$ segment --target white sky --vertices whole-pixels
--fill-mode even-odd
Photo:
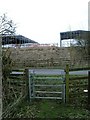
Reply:
[[[90,0],[0,0],[0,15],[4,14],[2,13],[7,13],[7,16],[14,21],[17,25],[17,33],[25,36],[40,43],[60,43],[60,32],[62,32],[72,30],[79,30],[81,29],[88,30],[88,1]]]

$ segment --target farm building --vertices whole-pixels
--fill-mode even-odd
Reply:
[[[21,35],[4,35],[6,34],[2,35],[2,45],[11,44],[19,44],[32,43],[37,43],[37,44],[39,43],[35,41]]]
[[[69,42],[67,41],[71,42],[71,40],[79,39],[86,40],[90,37],[89,36],[90,31],[81,30],[77,30],[75,31],[71,31],[61,32],[60,35],[60,44],[61,48],[62,46],[63,41],[66,41]]]

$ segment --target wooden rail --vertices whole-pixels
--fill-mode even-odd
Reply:
[[[83,76],[79,77],[69,78],[69,80],[78,80],[87,79],[88,81],[88,76],[84,76],[82,77]]]
[[[74,69],[69,68],[69,71],[75,71],[86,70],[90,70],[90,67],[86,67],[88,68],[72,68]]]
[[[66,87],[65,88],[65,100],[67,104],[69,101],[69,89],[71,88],[68,88],[73,86],[70,86],[70,82],[76,80],[74,81],[81,80],[86,80],[84,79],[88,80],[88,104],[90,107],[90,73],[89,71],[88,76],[81,76],[77,77],[79,76],[73,77],[71,78],[69,74],[70,71],[75,71],[86,70],[90,70],[89,66],[88,68],[81,68],[69,69],[69,65],[66,65],[65,74],[65,79],[58,75],[54,75],[52,74],[51,73],[52,77],[48,76],[44,73],[45,74],[39,74],[41,75],[37,74],[33,77],[39,81],[40,80],[42,80],[43,81],[47,79],[50,80],[54,80],[58,81],[59,80],[63,81],[63,83],[55,85],[51,84],[50,85],[48,84],[39,84],[41,83],[37,84],[33,84],[33,82],[31,80],[30,75],[31,75],[29,70],[27,68],[24,72],[24,68],[22,71],[22,69],[18,70],[14,70],[17,72],[22,74],[19,74],[15,75],[13,71],[11,75],[13,79],[15,76],[19,79],[19,76],[24,75],[25,75],[26,85],[27,83],[26,87],[27,85],[27,94],[28,92],[27,97],[29,100],[30,92],[31,92],[30,85],[31,84],[33,85],[32,89],[34,90],[34,87],[43,87],[41,88],[46,87],[54,87],[52,88],[57,87],[62,87],[62,86],[64,83]],[[34,92],[39,93],[48,93],[46,94],[50,93],[55,94],[59,94],[60,92],[60,95],[63,91],[62,92],[60,91],[57,92],[53,91],[52,92],[48,91],[49,92],[45,91],[38,91],[38,90]],[[76,85],[79,87],[83,86],[87,86],[86,84],[84,85],[78,85],[80,84]],[[18,82],[14,81],[15,84],[18,84],[16,83]],[[34,97],[37,98],[42,98],[40,97]],[[51,98],[50,96],[50,99],[53,99],[53,97]],[[80,94],[82,94],[81,92]],[[49,98],[48,96],[47,98]],[[54,78],[55,77],[57,78]],[[46,100],[46,97],[45,98]]]

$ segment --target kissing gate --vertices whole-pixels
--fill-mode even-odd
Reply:
[[[64,102],[65,102],[65,74],[64,70],[56,69],[36,69],[32,70],[30,68],[28,72],[29,74],[29,97],[31,102],[34,99],[58,99]]]

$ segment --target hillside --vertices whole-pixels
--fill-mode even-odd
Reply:
[[[46,46],[44,47],[34,47],[18,48],[10,48],[11,53],[11,57],[13,61],[13,67],[15,68],[20,67],[18,68],[29,67],[54,67],[65,68],[65,66],[67,63],[70,64],[71,67],[77,67],[88,66],[88,62],[84,59],[85,57],[85,55],[83,55],[83,58],[80,54],[80,50],[79,52],[75,49],[77,48],[65,48],[63,47],[59,48],[61,47],[50,46],[46,47]]]

